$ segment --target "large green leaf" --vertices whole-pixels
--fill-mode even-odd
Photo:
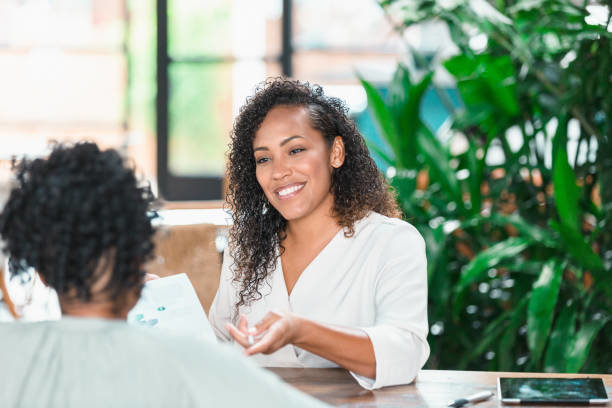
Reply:
[[[538,279],[534,284],[527,311],[527,341],[531,354],[531,361],[537,367],[546,343],[553,319],[555,307],[562,278],[563,269],[561,265],[558,261],[553,259],[545,264]]]
[[[432,178],[440,183],[449,196],[459,207],[463,207],[463,202],[461,194],[461,188],[456,177],[454,170],[450,167],[449,160],[449,156],[447,151],[435,137],[429,128],[425,125],[421,127],[418,137],[419,145],[430,171]]]
[[[593,270],[596,274],[604,269],[603,261],[593,250],[582,235],[580,225],[582,216],[579,205],[580,195],[580,190],[576,184],[576,177],[573,170],[569,164],[567,152],[567,117],[563,116],[559,120],[559,124],[553,142],[553,151],[554,155],[553,168],[554,198],[560,221],[557,227],[568,250],[577,261],[587,268]],[[599,278],[605,281],[600,273]]]
[[[507,56],[500,56],[492,59],[484,61],[483,76],[486,80],[488,86],[492,92],[494,99],[499,110],[510,116],[518,115],[519,111],[519,107],[516,92],[516,82],[514,68],[511,58]]]
[[[417,183],[417,174],[416,170],[412,170],[398,169],[395,176],[391,178],[391,185],[395,188],[399,195],[399,198],[403,200],[410,199],[413,195],[416,189]]]
[[[447,309],[452,287],[451,280],[451,274],[449,274],[448,262],[449,252],[446,247],[447,243],[447,236],[444,231],[443,224],[435,228],[421,228],[420,231],[426,243],[427,257],[429,295],[430,299],[436,299],[430,305],[430,318],[433,316],[445,315]]]
[[[496,319],[492,323],[488,325],[483,335],[478,341],[473,349],[466,353],[462,359],[457,362],[457,369],[464,370],[469,362],[480,355],[493,345],[493,344],[500,336],[506,325],[506,321],[511,312],[512,311],[507,311]]]
[[[601,198],[601,206],[602,210],[605,215],[604,222],[604,226],[608,240],[612,239],[612,137],[602,138],[598,141],[597,158],[599,178],[599,183]],[[608,92],[608,100],[607,105],[612,109],[612,92]],[[609,59],[612,64],[612,51],[611,49]],[[610,111],[608,118],[612,118],[612,113]]]
[[[611,278],[608,274],[606,277],[603,262],[599,256],[595,253],[590,245],[585,241],[585,237],[583,235],[567,225],[551,220],[550,224],[554,228],[558,230],[567,249],[574,259],[580,263],[584,267],[594,272],[595,277],[601,280],[599,283],[603,283]],[[606,291],[612,295],[612,286]]]
[[[503,260],[514,257],[521,253],[531,243],[530,239],[519,237],[511,237],[488,248],[482,251],[467,265],[460,278],[460,280],[456,288],[458,292],[462,291],[469,285],[473,283],[478,279],[489,269],[496,266]]]
[[[417,149],[418,143],[417,136],[422,127],[428,126],[420,120],[420,108],[423,96],[425,92],[429,87],[433,77],[433,73],[428,73],[423,79],[413,86],[408,89],[407,95],[401,106],[396,119],[396,123],[398,123],[399,137],[398,143],[399,149],[398,154],[405,158],[405,167],[412,169],[417,167],[417,157],[418,153]],[[408,76],[407,70],[404,76]]]
[[[429,278],[428,282],[430,286],[433,284],[432,280],[434,277],[434,266],[438,257],[445,255],[447,237],[443,229],[443,225],[440,225],[435,228],[422,228],[421,233],[425,241],[426,245],[427,258],[428,262]]]
[[[523,237],[531,238],[532,240],[550,248],[559,248],[558,235],[554,234],[553,231],[538,226],[530,223],[518,214],[512,214],[508,215],[499,213],[490,214],[490,217],[482,217],[481,221],[489,221],[497,225],[502,226],[509,224],[515,227]]]
[[[588,356],[593,340],[601,329],[610,321],[610,317],[599,317],[601,318],[592,320],[584,324],[572,339],[567,356],[566,372],[578,372]]]
[[[580,230],[580,215],[579,204],[580,192],[576,184],[576,178],[573,171],[568,162],[567,149],[567,118],[563,117],[559,119],[559,124],[554,138],[553,149],[554,157],[553,168],[554,198],[561,223],[569,228],[579,232]]]
[[[362,85],[365,89],[368,101],[368,105],[372,111],[378,126],[383,136],[394,152],[397,152],[399,148],[398,143],[398,132],[391,109],[387,106],[381,94],[372,84],[365,80],[360,78]],[[404,167],[403,165],[402,157],[396,157],[398,167]]]
[[[499,370],[502,371],[511,371],[513,364],[512,360],[514,353],[513,353],[518,330],[525,320],[525,311],[529,296],[522,299],[513,311],[509,324],[503,334],[500,341],[498,350]]]
[[[551,333],[548,346],[546,352],[544,362],[544,371],[549,372],[563,372],[566,366],[567,356],[571,345],[575,330],[576,313],[575,305],[571,302],[562,309],[558,317],[553,330]]]
[[[479,67],[479,60],[474,57],[462,54],[457,55],[444,62],[444,67],[452,74],[456,77],[459,78],[471,77],[477,70]]]
[[[483,165],[480,164],[476,154],[478,148],[476,144],[473,140],[469,140],[469,146],[466,153],[468,169],[470,173],[470,177],[468,177],[467,182],[470,195],[470,200],[472,207],[471,211],[474,216],[480,214],[482,202],[481,186],[482,184],[482,173]],[[484,161],[484,157],[479,160]]]
[[[511,58],[507,56],[492,56],[488,54],[469,55],[461,54],[446,61],[443,66],[457,79],[457,85],[467,110],[475,120],[475,124],[483,125],[487,122],[487,127],[492,128],[498,127],[500,121],[518,114],[519,108],[517,100],[515,74]]]
[[[396,161],[388,154],[381,148],[376,145],[368,140],[366,140],[366,144],[369,150],[381,158],[387,165],[392,166],[396,166]]]
[[[378,126],[384,138],[390,146],[395,156],[396,166],[401,169],[417,169],[418,144],[417,135],[422,127],[427,126],[420,120],[420,109],[422,97],[431,84],[433,73],[426,74],[422,80],[413,85],[410,79],[410,72],[403,66],[399,64],[392,82],[389,86],[389,96],[390,104],[386,103],[378,90],[370,83],[361,78],[361,82],[366,92],[369,105],[373,113]],[[380,151],[376,153],[382,156]]]
[[[399,64],[389,85],[389,96],[390,106],[392,109],[395,117],[399,116],[403,103],[408,97],[410,90],[413,86],[410,76],[409,70],[402,64]]]

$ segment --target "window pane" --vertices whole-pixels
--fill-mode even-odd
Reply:
[[[169,0],[168,5],[168,12],[169,52],[170,56],[216,55],[231,55],[231,2],[224,0],[211,0],[207,1],[195,0]]]
[[[293,65],[295,78],[321,84],[358,84],[356,73],[358,73],[370,81],[388,81],[396,68],[399,59],[399,55],[392,54],[358,53],[315,51],[302,51],[294,54]]]
[[[126,73],[125,56],[118,54],[89,54],[78,52],[66,52],[56,49],[40,49],[27,52],[0,51],[0,88],[2,92],[0,99],[0,122],[5,124],[14,123],[60,124],[73,123],[105,126],[114,124],[120,126],[124,116],[123,107]]]
[[[390,24],[385,18],[383,11],[376,1],[370,0],[294,0],[294,40],[293,45],[297,50],[320,49],[328,49],[332,48],[355,51],[368,50],[375,52],[395,52],[398,48],[399,42]]]
[[[280,52],[281,20],[282,4],[281,0],[210,0],[206,1],[196,0],[169,0],[168,8],[169,54],[174,57],[217,56],[244,58],[260,58],[266,55],[276,55]]]
[[[224,157],[227,147],[232,121],[232,64],[185,64],[173,63],[169,67],[170,82],[169,117],[168,168],[171,173],[179,176],[202,175],[222,175],[224,168]]]
[[[123,27],[125,0],[95,0],[85,1],[63,0],[50,1],[46,0],[1,0],[0,5],[0,45],[12,47],[34,47],[47,46],[67,48],[109,49],[119,50],[123,35]]]
[[[129,84],[127,91],[129,123],[129,134],[128,154],[138,163],[138,167],[153,178],[157,171],[155,106],[156,96],[156,3],[149,0],[129,0],[130,21],[128,49],[130,61]]]
[[[3,180],[8,180],[11,156],[37,157],[49,153],[49,141],[72,142],[87,140],[96,142],[103,148],[118,148],[134,160],[138,169],[154,182],[155,168],[155,144],[152,108],[147,111],[149,125],[145,132],[142,126],[135,128],[130,121],[138,113],[141,119],[143,109],[134,108],[137,104],[153,106],[154,96],[155,65],[154,50],[155,31],[150,29],[144,33],[141,22],[146,21],[150,27],[155,28],[155,3],[148,0],[130,0],[130,31],[127,26],[126,0],[89,0],[85,1],[63,0],[1,0],[0,6],[0,117],[0,202],[2,197]],[[151,81],[143,91],[142,86],[128,98],[128,61],[125,47],[128,33],[131,39],[130,45],[132,75],[140,84],[144,79]],[[150,50],[145,58],[134,52],[138,47]],[[146,73],[136,64],[148,66]]]

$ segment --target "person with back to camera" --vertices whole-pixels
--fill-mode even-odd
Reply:
[[[145,275],[143,265],[152,256],[154,231],[149,210],[153,197],[148,186],[140,187],[132,171],[115,150],[100,151],[95,144],[83,143],[72,147],[56,146],[48,158],[20,162],[17,168],[17,182],[0,217],[0,234],[7,244],[3,251],[10,256],[11,274],[17,274],[30,267],[35,268],[45,282],[57,291],[64,317],[59,321],[28,323],[21,322],[0,324],[0,364],[3,374],[0,381],[0,407],[203,407],[288,406],[311,407],[324,406],[319,401],[298,392],[227,347],[212,341],[193,341],[126,324],[126,315],[139,299]]]
[[[415,228],[402,220],[392,192],[371,158],[363,139],[348,116],[341,100],[325,96],[320,87],[285,79],[273,79],[265,82],[240,110],[232,132],[228,168],[228,202],[233,212],[233,226],[230,231],[230,246],[224,257],[219,287],[208,317],[219,339],[238,342],[262,366],[332,367],[339,365],[349,370],[362,387],[370,389],[411,382],[429,357],[427,313],[427,279],[424,241]]]

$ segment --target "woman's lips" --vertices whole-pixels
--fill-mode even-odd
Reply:
[[[291,198],[298,194],[303,188],[304,187],[306,183],[296,183],[285,186],[284,186],[275,191],[275,195],[276,194],[278,198],[282,200]]]

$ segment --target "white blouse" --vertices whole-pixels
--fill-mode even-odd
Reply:
[[[267,283],[260,284],[259,291],[263,294],[263,298],[239,309],[239,314],[244,314],[252,326],[272,310],[286,310],[321,323],[362,328],[366,332],[373,345],[376,361],[376,379],[371,379],[351,373],[363,388],[372,389],[411,382],[429,357],[427,310],[427,272],[424,240],[416,229],[406,222],[376,213],[371,213],[355,224],[355,234],[347,239],[342,228],[301,274],[289,296],[286,288],[280,257],[277,261],[276,269],[270,272]],[[226,250],[223,263],[219,288],[209,312],[209,319],[218,338],[227,341],[233,340],[225,328],[226,322],[238,323],[235,308],[238,296],[238,286],[232,282],[233,260]],[[335,363],[292,345],[288,345],[269,355],[260,354],[252,356],[260,365],[271,367],[338,367]]]

